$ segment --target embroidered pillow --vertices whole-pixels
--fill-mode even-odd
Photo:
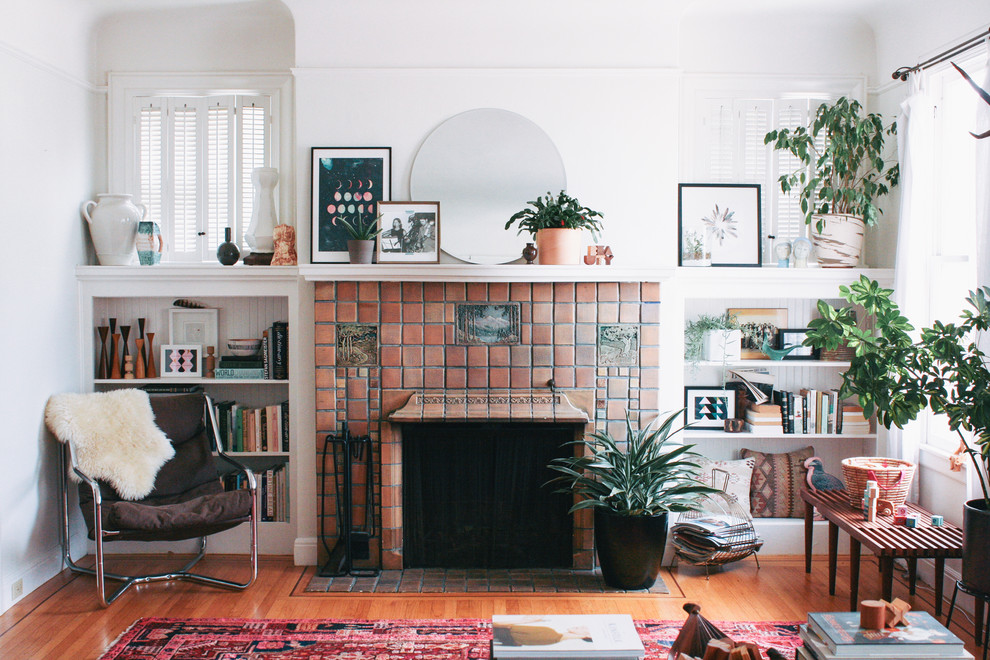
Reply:
[[[756,459],[751,457],[737,460],[713,460],[704,458],[697,461],[701,468],[698,479],[706,485],[722,490],[732,499],[739,503],[747,510],[749,509],[751,481]]]
[[[792,452],[774,454],[742,449],[740,454],[744,458],[752,457],[755,461],[750,490],[750,499],[751,513],[753,517],[776,518],[804,518],[805,506],[798,493],[804,483],[806,471],[803,464],[805,460],[815,455],[814,447],[809,446]]]

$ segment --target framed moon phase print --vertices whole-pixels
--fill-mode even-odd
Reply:
[[[376,210],[378,202],[390,200],[391,186],[390,147],[363,148],[359,147],[312,147],[312,263],[348,262],[347,243],[350,236],[341,219],[353,225],[377,225]]]
[[[679,184],[679,219],[681,266],[684,262],[688,244],[703,238],[710,249],[710,262],[712,266],[762,266],[760,184]]]

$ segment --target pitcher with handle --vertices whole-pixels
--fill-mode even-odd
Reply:
[[[89,226],[91,236],[101,265],[129,265],[134,261],[138,223],[146,218],[148,212],[146,206],[132,203],[130,194],[107,194],[97,194],[98,202],[88,201],[82,205],[81,211]]]

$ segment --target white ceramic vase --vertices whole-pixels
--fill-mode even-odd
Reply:
[[[706,330],[703,335],[703,359],[712,362],[724,362],[737,361],[741,359],[741,347],[742,331],[737,329]]]
[[[865,233],[865,224],[861,218],[846,214],[824,214],[812,216],[811,237],[817,259],[822,267],[838,267],[851,268],[859,265]],[[816,230],[820,218],[825,222],[821,233]]]
[[[131,203],[131,194],[97,194],[98,201],[87,201],[82,204],[81,212],[88,224],[100,265],[130,265],[136,256],[136,240],[139,222],[145,219],[148,211],[145,205]]]
[[[252,170],[252,181],[254,188],[253,206],[251,220],[244,239],[253,252],[268,253],[274,252],[274,229],[277,223],[277,219],[274,196],[274,190],[278,183],[278,168],[260,167]]]

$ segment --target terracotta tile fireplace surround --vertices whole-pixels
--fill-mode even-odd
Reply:
[[[402,426],[425,421],[498,421],[553,422],[573,425],[576,434],[605,429],[622,436],[627,412],[634,422],[646,424],[658,415],[660,284],[633,282],[528,283],[341,281],[315,283],[316,388],[318,448],[326,434],[337,432],[345,421],[353,434],[369,434],[374,442],[376,510],[364,510],[380,522],[383,564],[386,569],[403,569]],[[455,329],[460,303],[518,304],[518,327],[511,344],[464,345]],[[592,568],[594,560],[590,512],[582,510],[573,520],[573,569]],[[344,365],[342,340],[357,323],[377,338],[377,352],[366,349],[363,361],[355,366]],[[325,495],[320,509],[326,534],[336,534],[334,475],[320,473]]]

